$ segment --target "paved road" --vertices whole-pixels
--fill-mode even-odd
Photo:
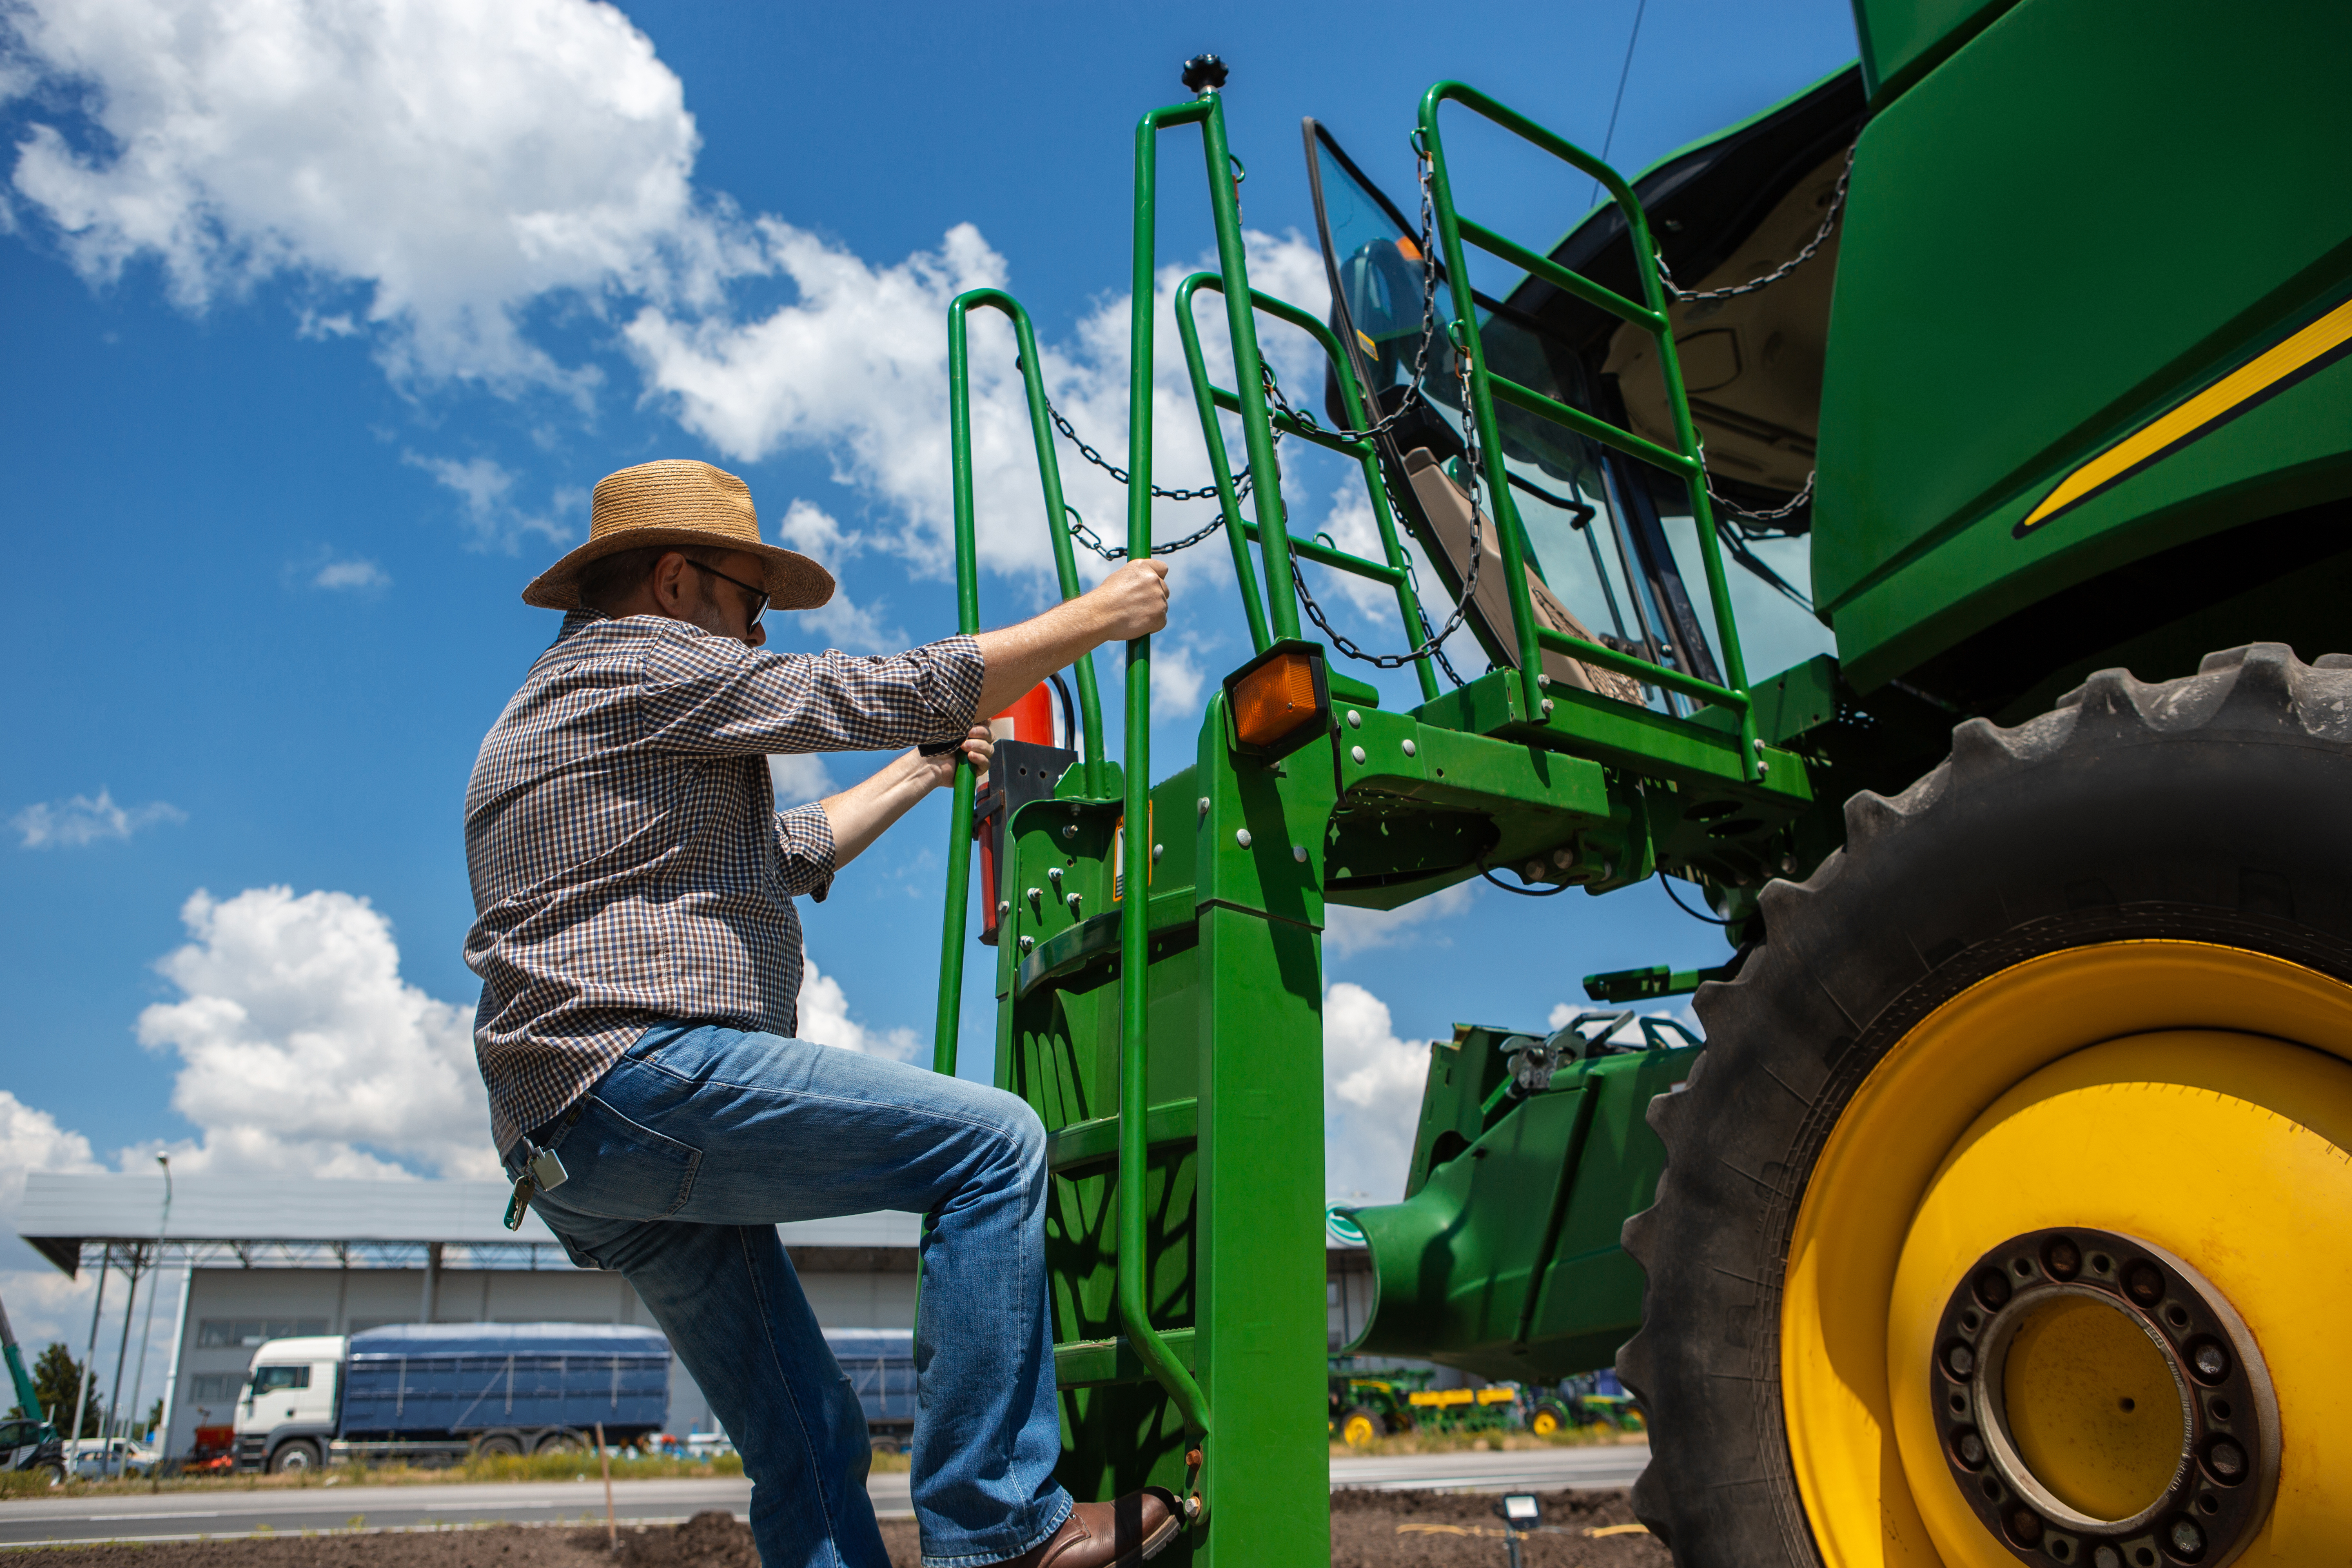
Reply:
[[[0,1502],[0,1546],[110,1539],[169,1539],[344,1529],[416,1528],[508,1521],[543,1523],[604,1521],[602,1485],[589,1481],[493,1485],[467,1484],[186,1491],[58,1499],[37,1498]],[[739,1477],[709,1479],[627,1481],[614,1483],[615,1513],[623,1521],[678,1520],[708,1507],[744,1512],[751,1487]]]
[[[163,1540],[352,1529],[378,1530],[494,1523],[602,1523],[603,1488],[591,1481],[170,1492],[72,1498],[33,1498],[0,1502],[0,1547],[127,1539]],[[1331,1485],[1384,1489],[1459,1489],[1487,1491],[1629,1487],[1649,1459],[1646,1445],[1500,1453],[1467,1453],[1331,1460]],[[614,1483],[615,1513],[625,1522],[674,1521],[707,1508],[745,1513],[751,1484],[736,1477],[707,1479],[623,1481]],[[907,1473],[899,1470],[872,1475],[868,1490],[883,1517],[911,1517]]]

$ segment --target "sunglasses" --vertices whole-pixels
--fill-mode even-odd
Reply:
[[[706,564],[688,557],[688,563],[708,574],[735,585],[751,595],[751,606],[746,623],[747,630],[759,625],[769,602],[769,594],[762,589],[743,582]]]

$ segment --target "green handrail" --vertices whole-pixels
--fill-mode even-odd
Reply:
[[[1225,508],[1236,556],[1237,572],[1257,652],[1264,653],[1269,645],[1257,608],[1255,575],[1248,571],[1237,497],[1216,417],[1219,407],[1241,411],[1239,395],[1214,386],[1208,375],[1192,306],[1196,293],[1205,288],[1224,293],[1223,279],[1214,273],[1191,275],[1180,286],[1173,300],[1178,327],[1222,505]],[[1272,416],[1286,432],[1360,461],[1390,574],[1361,572],[1340,552],[1341,561],[1311,557],[1393,585],[1408,646],[1419,645],[1422,618],[1380,469],[1378,448],[1371,440],[1349,441],[1278,414]],[[1248,295],[1253,308],[1306,331],[1322,349],[1337,381],[1349,429],[1366,428],[1365,405],[1350,362],[1328,325],[1294,305],[1253,289]],[[1433,658],[1426,652],[1413,661],[1425,701],[1440,696]],[[1261,552],[1271,548],[1262,535]]]
[[[1133,892],[1123,903],[1120,927],[1120,1104],[1118,1149],[1118,1308],[1122,1334],[1196,1435],[1211,1430],[1211,1409],[1202,1389],[1149,1321],[1145,1190],[1147,1159],[1150,815],[1150,638],[1129,642],[1126,672],[1124,885]],[[1249,301],[1245,254],[1221,100],[1212,89],[1192,102],[1150,110],[1139,119],[1136,134],[1130,353],[1128,559],[1147,559],[1151,540],[1157,135],[1163,129],[1199,123],[1237,379],[1245,387],[1259,387],[1264,378]],[[1254,483],[1254,510],[1262,531],[1287,535],[1268,410],[1261,396],[1244,400],[1240,412]],[[1272,630],[1278,638],[1299,635],[1288,552],[1264,551]],[[1240,523],[1237,508],[1228,511],[1228,527]]]
[[[1759,778],[1764,775],[1756,721],[1694,423],[1691,418],[1645,212],[1629,184],[1609,165],[1497,101],[1459,81],[1442,81],[1428,89],[1420,105],[1417,141],[1429,158],[1433,212],[1454,305],[1456,346],[1469,358],[1472,414],[1477,424],[1518,647],[1531,652],[1520,661],[1523,695],[1530,714],[1543,710],[1540,649],[1548,646],[1665,688],[1705,697],[1737,712],[1742,755]],[[1538,626],[1524,569],[1517,508],[1511,493],[1495,403],[1497,394],[1516,406],[1675,472],[1685,484],[1707,581],[1726,676],[1720,686]],[[1669,450],[1491,373],[1486,359],[1463,245],[1465,237],[1472,244],[1647,331],[1656,344],[1678,451]],[[1599,181],[1624,216],[1643,300],[1630,301],[1456,214],[1439,125],[1440,107],[1454,101]]]
[[[959,629],[968,636],[979,630],[974,493],[971,448],[971,400],[967,318],[976,309],[994,309],[1010,319],[1015,334],[1058,584],[1065,601],[1082,592],[1070,542],[1058,465],[1042,378],[1042,363],[1030,319],[1019,302],[1002,289],[982,289],[966,292],[952,301],[949,313],[950,423]],[[934,1070],[952,1077],[957,1070],[962,978],[976,779],[969,764],[959,764],[950,809],[947,894],[934,1048]],[[1107,784],[1107,763],[1096,675],[1091,657],[1078,660],[1076,669],[1084,736],[1084,793],[1100,798]]]

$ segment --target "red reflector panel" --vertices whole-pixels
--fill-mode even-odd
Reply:
[[[1313,665],[1307,656],[1286,654],[1266,661],[1236,682],[1231,694],[1236,737],[1246,745],[1271,747],[1303,726],[1319,720]]]

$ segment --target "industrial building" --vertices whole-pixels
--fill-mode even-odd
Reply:
[[[111,1393],[125,1274],[136,1268],[142,1283],[134,1316],[144,1318],[150,1280],[162,1284],[157,1312],[176,1314],[165,1367],[150,1363],[140,1403],[163,1399],[164,1455],[188,1454],[198,1425],[227,1424],[256,1347],[267,1338],[352,1333],[390,1323],[556,1321],[651,1325],[652,1315],[619,1274],[577,1267],[535,1214],[510,1234],[501,1223],[510,1188],[499,1182],[284,1180],[271,1176],[176,1176],[167,1215],[161,1175],[29,1175],[17,1226],[24,1239],[65,1273],[103,1272],[105,1325],[97,1357],[100,1383]],[[911,1328],[914,1320],[919,1215],[887,1212],[778,1226],[818,1321],[826,1328]],[[1342,1345],[1369,1312],[1370,1278],[1360,1249],[1335,1246],[1328,1257],[1330,1344]],[[673,1366],[668,1429],[677,1434],[715,1430],[707,1402],[682,1366]],[[77,1334],[76,1358],[90,1348]]]

